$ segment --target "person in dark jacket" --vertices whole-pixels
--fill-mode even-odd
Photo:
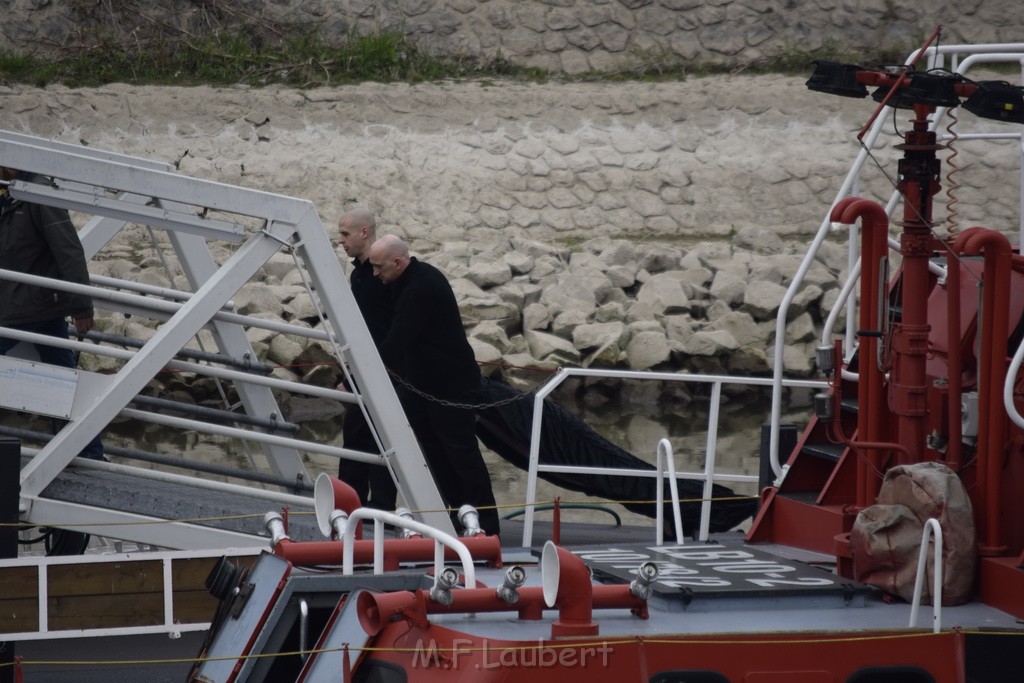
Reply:
[[[0,268],[13,271],[86,285],[90,283],[84,252],[76,230],[66,210],[13,199],[4,185],[0,203]],[[94,325],[92,301],[90,297],[23,283],[0,279],[0,326],[66,339],[68,335],[67,317],[71,317],[78,335],[85,335]],[[69,350],[40,344],[33,344],[41,362],[69,368],[77,368],[73,353]],[[0,166],[0,179],[9,182],[16,179],[45,183],[46,179]],[[104,459],[102,442],[97,435],[78,455],[90,459]],[[0,355],[4,355],[19,342],[15,339],[0,337]]]
[[[393,315],[393,307],[390,293],[382,282],[373,275],[373,270],[368,260],[369,251],[376,238],[376,226],[374,216],[366,209],[358,208],[348,212],[338,220],[339,243],[351,259],[353,268],[350,275],[351,289],[374,342],[378,347],[387,335]],[[395,483],[387,468],[367,463],[341,459],[339,463],[339,478],[352,486],[367,507],[388,510],[395,510],[397,494]],[[343,443],[346,448],[368,452],[378,452],[378,446],[362,411],[356,406],[350,406],[346,411],[343,426]]]
[[[385,235],[372,245],[369,257],[375,275],[391,289],[395,310],[390,329],[379,349],[384,363],[397,379],[400,397],[432,473],[447,504],[454,508],[468,503],[478,509],[481,527],[487,534],[498,535],[500,524],[489,475],[477,442],[475,403],[480,383],[480,372],[466,335],[454,293],[444,274],[436,268],[411,256],[404,241],[393,235]]]

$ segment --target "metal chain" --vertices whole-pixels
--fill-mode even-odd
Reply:
[[[397,384],[426,400],[448,407],[452,407],[472,410],[501,407],[529,397],[536,391],[540,384],[534,386],[534,388],[524,393],[504,399],[490,403],[463,403],[450,401],[427,393],[412,385],[388,368],[387,372]]]

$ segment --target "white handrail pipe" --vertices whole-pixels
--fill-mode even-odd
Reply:
[[[443,560],[443,553],[439,546],[444,546],[454,551],[461,560],[466,587],[476,587],[475,570],[472,556],[466,546],[458,538],[425,524],[381,510],[366,508],[360,508],[350,513],[343,541],[343,575],[352,575],[354,570],[354,554],[355,532],[360,522],[365,519],[374,520],[374,573],[383,574],[383,524],[387,523],[401,529],[408,529],[435,541],[435,582],[440,574],[439,559]]]
[[[941,619],[943,572],[943,537],[941,527],[937,519],[931,518],[926,521],[922,532],[914,590],[909,623],[909,627],[913,628],[916,624],[923,586],[924,574],[927,562],[930,534],[934,536],[934,561],[932,594],[933,608],[933,633],[939,633],[941,629]]]

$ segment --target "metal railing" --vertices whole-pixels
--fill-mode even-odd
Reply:
[[[435,587],[442,576],[445,563],[444,556],[445,546],[456,553],[461,562],[466,587],[476,587],[473,558],[465,544],[457,538],[435,528],[408,518],[384,511],[370,508],[360,508],[353,511],[347,520],[343,542],[343,575],[352,575],[354,571],[354,560],[356,531],[363,519],[369,519],[374,521],[374,547],[373,572],[378,575],[384,573],[384,524],[390,524],[398,528],[409,530],[435,541],[434,566]]]
[[[910,629],[916,626],[918,610],[920,604],[929,545],[929,536],[933,534],[935,543],[933,577],[932,599],[933,605],[933,632],[938,633],[941,629],[942,590],[943,584],[943,537],[940,523],[937,519],[931,518],[926,521],[922,532],[914,590],[909,621]]]
[[[657,508],[655,545],[661,545],[665,542],[663,532],[664,528],[664,482],[667,475],[670,487],[676,542],[681,546],[684,542],[684,537],[681,517],[680,502],[675,464],[671,445],[668,439],[661,439],[658,444],[656,460],[657,460],[656,468],[658,475],[658,480],[656,504]]]
[[[712,488],[715,482],[740,482],[757,483],[760,477],[753,475],[720,473],[716,471],[717,434],[723,385],[758,386],[771,387],[774,379],[767,377],[747,377],[716,375],[562,368],[535,393],[522,543],[523,547],[531,547],[534,524],[534,509],[537,498],[537,480],[539,472],[642,477],[662,477],[657,469],[630,469],[583,466],[541,464],[539,452],[544,399],[570,377],[586,377],[690,383],[711,385],[711,396],[706,446],[705,466],[703,472],[677,472],[676,478],[702,481],[704,485],[699,538],[706,541],[709,532]],[[787,379],[781,381],[786,388],[822,389],[828,385],[824,380]]]
[[[179,638],[183,632],[204,631],[210,627],[210,622],[194,622],[182,623],[180,617],[176,615],[172,565],[176,561],[220,558],[225,555],[238,556],[253,556],[263,551],[257,548],[235,548],[203,551],[174,551],[142,552],[60,557],[42,556],[0,560],[0,571],[35,566],[37,574],[36,608],[38,613],[36,630],[5,633],[0,635],[3,640],[12,642],[37,640],[149,634],[167,634],[172,638]],[[58,599],[50,595],[50,568],[69,565],[100,564],[130,566],[134,563],[150,563],[161,562],[161,588],[163,611],[163,618],[160,624],[114,627],[62,629],[51,628],[51,607]]]

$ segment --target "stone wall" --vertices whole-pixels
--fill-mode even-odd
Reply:
[[[913,4],[884,0],[743,0],[273,0],[171,0],[157,4],[132,0],[87,3],[44,0],[1,0],[5,20],[0,28],[1,49],[59,54],[70,46],[88,46],[109,38],[132,46],[148,40],[183,40],[206,29],[244,24],[273,38],[276,23],[318,24],[329,39],[338,40],[352,31],[402,30],[424,48],[491,58],[500,55],[514,63],[568,73],[621,68],[677,60],[740,66],[788,52],[813,50],[828,45],[842,45],[855,58],[887,50],[902,53],[917,45],[938,24],[944,25],[943,42],[1005,42],[1021,39],[1016,0],[925,0]]]

